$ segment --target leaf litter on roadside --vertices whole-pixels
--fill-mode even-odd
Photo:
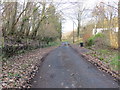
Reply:
[[[56,47],[48,47],[50,48],[37,49],[23,54],[16,56],[14,56],[14,57],[7,60],[2,63],[2,78],[0,78],[0,79],[2,82],[2,87],[5,88],[14,88],[27,87],[29,88],[30,86],[31,85],[27,86],[27,82],[28,83],[30,79],[34,77],[35,73],[38,69],[37,63],[38,64],[40,64],[42,61],[41,60],[43,56],[55,48]]]

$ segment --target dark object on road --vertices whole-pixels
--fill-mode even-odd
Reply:
[[[71,45],[67,42],[62,42],[62,46],[68,46]]]
[[[84,45],[82,41],[80,44],[80,47],[83,47]]]

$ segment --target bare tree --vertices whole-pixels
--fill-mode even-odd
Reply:
[[[3,21],[2,25],[2,29],[3,35],[6,40],[4,41],[8,41],[7,44],[10,40],[11,43],[8,45],[12,44],[11,45],[15,44],[19,45],[19,43],[22,44],[28,44],[25,42],[28,42],[32,40],[39,42],[43,42],[43,40],[48,43],[50,41],[55,41],[56,39],[60,39],[61,41],[61,34],[62,36],[61,28],[62,30],[61,16],[57,11],[56,13],[56,8],[52,2],[50,3],[48,3],[44,0],[40,2],[25,2],[21,3],[17,2],[7,2],[3,3],[1,7],[2,7],[2,21]],[[43,33],[40,32],[43,31]]]

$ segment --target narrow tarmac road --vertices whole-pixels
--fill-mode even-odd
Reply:
[[[39,70],[34,79],[32,84],[32,88],[118,88],[118,86],[117,82],[115,82],[111,76],[106,73],[103,72],[98,70],[97,68],[85,60],[74,51],[71,47],[66,46],[63,46],[59,47],[50,53],[45,59],[45,60]]]

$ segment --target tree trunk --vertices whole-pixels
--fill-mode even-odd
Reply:
[[[80,18],[79,20],[80,17],[78,12],[78,25],[77,32],[77,36],[79,39],[80,27]]]
[[[74,21],[73,23],[73,44],[74,42]]]
[[[45,15],[45,8],[46,4],[44,2],[43,4],[42,13],[41,18],[38,22],[37,26],[35,28],[32,33],[32,38],[36,37],[37,33],[41,23],[45,17],[44,13]]]
[[[118,71],[120,75],[120,0],[119,0],[118,5],[118,53],[119,57],[117,58],[119,58],[118,65]],[[120,86],[120,83],[119,84]]]
[[[11,21],[10,24],[11,22],[10,30],[10,34],[14,34],[15,30],[14,24],[15,22],[17,11],[17,2],[14,2],[13,6],[14,4],[13,9],[14,7],[13,12],[11,17]]]
[[[120,48],[120,0],[119,0],[118,7],[118,38],[119,50]]]

